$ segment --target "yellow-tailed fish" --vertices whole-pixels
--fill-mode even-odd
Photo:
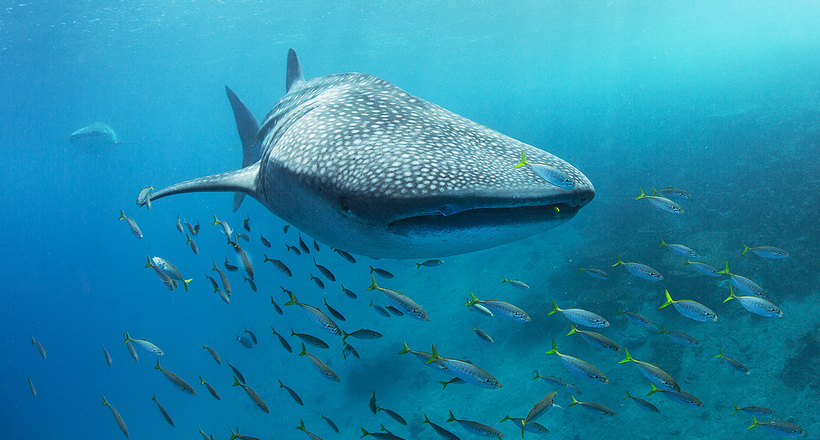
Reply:
[[[741,373],[748,375],[750,374],[750,370],[743,365],[738,361],[732,358],[723,355],[719,349],[719,353],[714,357],[723,359],[728,366],[732,369]]]
[[[788,252],[780,248],[775,247],[771,246],[760,246],[750,247],[743,242],[744,249],[740,255],[743,255],[750,251],[754,253],[759,256],[770,259],[781,259],[785,258],[789,256]]]
[[[471,300],[466,303],[466,306],[471,307],[479,303],[491,311],[507,318],[522,322],[527,322],[531,321],[530,316],[524,311],[516,306],[501,300],[480,300],[470,291]]]
[[[425,311],[413,300],[400,292],[378,286],[373,275],[371,275],[372,284],[365,290],[377,290],[381,292],[386,300],[399,310],[410,315],[419,320],[429,321],[429,317]]]
[[[183,228],[181,219],[179,215],[177,220],[176,225],[177,230],[181,233],[184,233],[184,229]]]
[[[531,432],[539,434],[545,434],[550,432],[547,428],[540,424],[536,422],[528,422],[523,426],[523,430],[527,432]],[[511,421],[517,427],[521,427],[523,422],[524,422],[524,418],[510,417],[509,415],[505,415],[505,417],[501,419],[499,423],[503,423],[505,421]]]
[[[532,380],[539,379],[539,378],[552,385],[560,387],[566,388],[568,392],[575,394],[582,394],[581,390],[575,385],[567,382],[562,379],[558,377],[552,376],[543,376],[535,369],[535,376]]]
[[[221,398],[217,391],[207,382],[200,376],[199,375],[200,382],[201,380],[201,385],[205,385],[210,394],[217,400],[221,400]]]
[[[431,422],[425,412],[424,417],[424,421],[421,423],[425,423],[429,424],[438,435],[446,440],[460,440],[459,437],[454,434],[448,430],[435,423]]]
[[[582,309],[573,308],[571,309],[560,309],[557,305],[555,301],[552,301],[553,309],[547,315],[551,315],[559,311],[566,319],[575,324],[589,327],[598,328],[608,327],[610,324],[606,319],[599,315]]]
[[[333,248],[334,253],[335,252],[348,262],[354,264],[357,262],[355,258],[352,255],[345,251],[338,249]]]
[[[666,243],[662,238],[660,248],[667,247],[670,251],[679,256],[684,257],[690,259],[697,259],[701,257],[692,249],[684,245],[680,244],[670,244]]]
[[[166,260],[157,256],[155,256],[150,259],[156,267],[161,271],[167,275],[170,279],[184,282],[184,287],[187,292],[189,284],[193,279],[185,279],[179,271],[173,264]]]
[[[402,342],[404,343],[404,349],[397,353],[400,355],[410,353],[417,357],[420,361],[432,368],[441,371],[448,371],[448,366],[440,359],[433,359],[432,353],[420,351],[411,350],[408,346],[406,342]],[[434,360],[428,363],[432,359]]]
[[[442,361],[447,367],[448,372],[460,378],[466,382],[485,388],[496,389],[501,388],[502,384],[495,377],[485,370],[467,361],[451,358],[444,358],[439,355],[436,349],[435,344],[432,347],[432,356],[426,363],[432,363],[437,360]]]
[[[655,365],[648,362],[640,361],[633,358],[630,354],[627,349],[624,349],[625,355],[625,359],[621,360],[619,363],[633,362],[638,366],[641,372],[650,382],[666,389],[678,392],[681,390],[678,384],[671,375],[670,375]]]
[[[40,354],[43,359],[47,359],[47,356],[45,351],[42,345],[31,336],[31,344],[35,346],[38,350]]]
[[[637,397],[633,396],[626,390],[626,396],[623,397],[623,399],[630,399],[635,402],[637,406],[647,411],[656,413],[660,413],[660,410],[656,406],[644,399]]]
[[[230,239],[232,236],[234,231],[233,230],[228,224],[227,222],[218,220],[218,219],[214,214],[214,225],[219,225],[219,226],[224,234]]]
[[[337,324],[327,315],[316,307],[304,303],[300,303],[292,292],[289,292],[290,300],[284,304],[285,306],[292,305],[298,305],[311,321],[315,323],[328,333],[341,336],[342,334]]]
[[[301,398],[294,390],[287,386],[283,384],[281,380],[279,380],[279,384],[280,388],[284,388],[295,402],[301,406],[304,406],[303,402]]]
[[[806,431],[798,425],[784,421],[776,420],[760,422],[753,415],[753,424],[746,429],[749,430],[757,426],[762,426],[771,432],[778,435],[795,437],[796,436],[802,436],[806,434]]]
[[[632,274],[640,278],[655,282],[660,281],[664,279],[660,272],[645,264],[634,262],[623,262],[617,254],[616,256],[617,262],[611,267],[623,266]]]
[[[386,270],[379,268],[374,268],[373,266],[369,266],[371,275],[375,274],[385,279],[391,279],[395,276],[392,273]]]
[[[270,262],[283,274],[288,277],[292,277],[292,272],[284,263],[277,259],[272,259],[268,258],[264,253],[263,255],[264,259],[262,263],[271,261]]]
[[[781,309],[768,300],[755,296],[736,296],[731,285],[730,286],[730,296],[723,303],[735,299],[748,311],[755,314],[766,317],[783,317],[783,313]]]
[[[763,288],[755,282],[748,278],[743,276],[731,273],[727,261],[725,267],[725,269],[717,272],[719,274],[728,274],[731,278],[732,284],[745,294],[759,297],[768,300],[769,298],[767,294]]]
[[[152,399],[155,403],[165,419],[173,428],[174,424],[174,423],[172,419],[166,409],[160,404],[156,398],[156,397],[155,393],[152,397]]]
[[[544,354],[553,355],[557,355],[567,370],[579,377],[590,381],[608,384],[609,380],[602,372],[590,364],[582,360],[569,355],[565,355],[557,351],[557,347],[555,342],[553,339],[552,348]]]
[[[173,280],[165,273],[161,270],[155,265],[153,263],[150,256],[148,256],[148,262],[145,267],[148,268],[152,268],[159,277],[165,286],[170,290],[174,290],[177,286],[176,282]]]
[[[273,326],[271,326],[272,332],[273,335],[277,336],[277,337],[279,341],[282,346],[287,352],[292,353],[292,349],[290,345],[281,335],[276,332]]]
[[[660,329],[657,334],[667,334],[668,337],[675,342],[679,343],[679,344],[691,347],[700,347],[701,343],[695,338],[685,333],[674,331],[667,330],[660,324]]]
[[[193,387],[185,381],[172,372],[169,371],[162,368],[160,365],[159,359],[157,359],[157,364],[154,368],[161,371],[168,380],[180,390],[193,395],[197,394]]]
[[[612,410],[600,404],[592,402],[580,402],[576,400],[574,396],[571,396],[572,402],[568,406],[573,406],[578,405],[582,407],[591,413],[598,415],[610,416],[613,417],[617,414]]]
[[[490,343],[494,343],[494,341],[492,337],[482,330],[475,327],[474,326],[474,331],[477,336],[481,339],[485,341]]]
[[[262,399],[253,389],[241,382],[234,375],[234,382],[233,386],[237,386],[242,388],[255,404],[265,413],[269,413],[269,409],[265,402]]]
[[[192,240],[188,234],[186,234],[187,243],[195,254],[199,254],[199,250],[198,247],[193,239]]]
[[[113,361],[111,356],[107,350],[104,345],[102,347],[104,351],[104,354],[106,362],[109,366],[111,366]]]
[[[291,336],[296,336],[304,342],[316,347],[323,349],[327,349],[330,347],[327,343],[320,339],[311,335],[302,333],[296,333],[291,327]]]
[[[123,419],[115,408],[106,400],[105,396],[101,396],[103,397],[103,401],[102,405],[108,407],[111,411],[119,427],[126,437],[127,438],[129,437],[129,433],[126,425]]]
[[[214,266],[213,265],[212,271],[216,271],[219,275],[225,292],[229,297],[231,294],[231,285],[225,273],[220,270],[217,266],[215,262],[214,263],[213,262]]]
[[[568,174],[557,168],[547,164],[527,161],[523,150],[521,153],[521,161],[513,168],[518,168],[527,165],[540,177],[547,182],[551,184],[567,190],[572,190],[574,187],[574,182]]]
[[[604,271],[600,269],[594,268],[585,268],[578,264],[579,269],[577,273],[579,274],[583,272],[587,273],[590,277],[598,279],[605,280],[609,279],[609,275]]]
[[[691,265],[698,272],[705,275],[713,277],[719,277],[720,275],[714,267],[708,264],[696,261],[692,261],[687,257],[683,265]]]
[[[672,304],[680,314],[691,319],[702,322],[716,322],[718,319],[717,315],[710,309],[702,304],[692,300],[673,300],[668,290],[665,290],[666,300],[660,307],[660,310]]]
[[[322,440],[319,436],[315,434],[308,431],[305,426],[303,420],[300,419],[300,425],[295,428],[302,431],[312,440]]]
[[[664,395],[667,399],[686,406],[693,407],[702,407],[704,406],[703,402],[693,395],[687,392],[680,390],[681,391],[676,391],[669,389],[657,388],[654,383],[650,383],[651,391],[647,394],[648,396],[658,392]]]
[[[520,280],[516,279],[508,279],[505,277],[503,277],[502,284],[507,283],[511,286],[522,290],[526,290],[530,289],[530,286],[524,282]]]
[[[606,337],[598,333],[590,331],[577,329],[572,323],[569,323],[570,329],[566,336],[577,334],[581,335],[583,339],[593,346],[601,349],[610,351],[621,352],[621,348],[613,341]]]
[[[31,394],[32,392],[33,397],[37,398],[37,392],[30,377],[28,379],[28,383],[30,388]]]
[[[495,435],[499,440],[503,440],[503,434],[496,429],[487,425],[478,422],[466,420],[457,419],[451,410],[449,410],[449,417],[446,422],[456,422],[469,432],[477,435],[490,437]]]
[[[149,186],[141,189],[137,197],[136,202],[137,206],[141,207],[146,204],[150,199],[151,192],[154,190],[153,186]]]
[[[652,205],[661,210],[669,213],[676,214],[682,214],[685,212],[678,204],[671,200],[665,197],[653,195],[646,195],[643,189],[640,187],[640,195],[634,200],[644,199],[648,200]]]
[[[322,275],[326,277],[329,281],[334,282],[336,281],[336,278],[334,274],[328,269],[324,266],[317,263],[315,257],[313,258],[314,264],[314,266],[319,270]]]
[[[217,352],[213,348],[206,345],[203,345],[203,349],[207,350],[213,358],[218,364],[221,364],[221,360],[220,357]]]
[[[130,342],[126,342],[125,344],[132,358],[137,362],[139,361],[138,355],[132,344]]]
[[[634,311],[624,311],[619,308],[615,315],[616,316],[623,314],[628,319],[632,322],[638,325],[646,327],[650,327],[655,326],[649,320],[639,313]]]
[[[164,356],[164,352],[157,346],[149,341],[142,339],[137,339],[131,338],[128,332],[125,332],[125,338],[124,343],[132,342],[147,352],[156,356]]]
[[[143,239],[143,235],[140,229],[135,220],[129,217],[125,216],[123,211],[121,208],[121,214],[118,220],[125,220],[129,228],[133,235],[139,239]]]
[[[340,380],[339,376],[323,362],[316,357],[311,354],[307,353],[304,343],[302,345],[302,350],[299,354],[299,356],[307,356],[316,369],[322,376],[330,380],[334,381],[339,382]]]

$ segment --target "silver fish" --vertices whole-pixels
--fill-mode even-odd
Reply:
[[[684,210],[675,202],[662,196],[646,195],[643,189],[640,187],[640,194],[635,200],[643,199],[644,198],[649,201],[652,205],[661,210],[669,213],[678,214],[683,214]]]
[[[690,259],[696,259],[701,257],[694,250],[684,245],[680,244],[670,244],[666,243],[662,238],[660,248],[667,247],[676,255]]]
[[[134,219],[125,216],[123,211],[121,208],[121,214],[118,220],[125,220],[129,228],[133,235],[139,239],[143,239],[143,234]]]
[[[560,309],[554,301],[552,301],[553,309],[547,314],[550,315],[559,312],[569,321],[578,325],[596,328],[602,328],[607,327],[611,324],[606,319],[599,315],[582,309]]]
[[[501,388],[501,383],[487,371],[469,362],[461,360],[449,358],[442,358],[437,352],[434,344],[432,347],[432,356],[426,363],[432,363],[439,360],[447,366],[447,371],[458,377],[466,382],[485,388],[489,388],[494,389]]]
[[[683,265],[690,265],[695,268],[695,270],[702,274],[709,276],[716,277],[720,276],[717,271],[714,267],[708,264],[696,261],[692,261],[687,258]]]
[[[484,424],[473,421],[457,419],[450,409],[449,413],[449,417],[446,422],[456,421],[460,425],[466,430],[474,434],[482,436],[496,436],[500,440],[503,438],[503,434],[496,429]]]
[[[500,300],[480,300],[470,291],[471,299],[465,306],[472,307],[479,303],[491,311],[507,318],[522,322],[530,322],[531,320],[530,316],[524,311],[516,306]]]
[[[166,260],[157,256],[155,256],[150,258],[153,263],[157,268],[168,276],[172,280],[183,281],[185,290],[188,291],[189,283],[194,279],[185,279],[177,268],[173,264]]]
[[[258,393],[256,392],[250,387],[239,381],[235,375],[234,377],[235,381],[232,386],[237,386],[241,387],[256,405],[259,408],[265,413],[269,413],[269,408]]]
[[[759,422],[754,415],[753,418],[753,423],[747,430],[758,426],[762,426],[771,432],[775,434],[786,436],[802,436],[806,434],[806,431],[798,425],[788,422],[777,420]]]
[[[775,247],[771,246],[762,246],[750,247],[743,242],[744,249],[741,255],[743,255],[750,251],[754,253],[759,256],[770,259],[781,259],[786,258],[789,256],[788,252],[780,248]]]
[[[288,292],[290,300],[284,304],[285,306],[292,305],[298,305],[305,313],[308,317],[310,319],[318,325],[324,330],[331,334],[341,336],[342,333],[337,324],[327,315],[316,307],[306,304],[298,302],[295,296],[292,292]]]
[[[616,416],[616,413],[612,410],[600,404],[592,402],[580,402],[576,400],[574,396],[570,396],[572,397],[572,402],[568,405],[569,407],[573,406],[578,405],[590,412],[597,415],[611,416],[612,417]]]
[[[749,278],[739,275],[731,273],[727,261],[726,264],[725,269],[717,272],[719,274],[728,274],[731,278],[732,284],[744,293],[748,295],[757,296],[764,299],[770,299],[763,288]]]
[[[526,290],[530,289],[530,286],[524,282],[520,280],[516,279],[506,279],[506,277],[503,277],[502,284],[507,283],[511,286],[512,286],[521,290]]]
[[[232,236],[234,231],[233,230],[228,224],[227,222],[218,220],[218,219],[215,214],[214,217],[214,221],[213,225],[219,225],[224,235],[225,234],[229,240]]]
[[[695,338],[685,333],[680,332],[676,331],[671,331],[667,330],[660,324],[660,329],[657,334],[667,334],[668,337],[675,342],[679,343],[679,344],[691,347],[700,347],[701,343]]]
[[[691,394],[682,390],[678,391],[667,389],[657,388],[654,383],[650,383],[651,391],[647,394],[648,396],[658,392],[662,393],[667,399],[686,406],[693,407],[702,407],[705,405],[698,398]]]
[[[652,327],[653,325],[649,320],[639,313],[634,311],[624,311],[619,308],[615,315],[616,316],[622,314],[628,318],[631,321],[636,324],[646,327]]]
[[[601,349],[610,351],[621,352],[621,348],[614,342],[608,338],[598,333],[585,330],[579,330],[570,323],[571,330],[567,333],[567,336],[578,333],[580,335],[591,345]]]
[[[633,396],[626,390],[626,396],[622,399],[630,399],[635,402],[637,406],[647,411],[656,413],[660,413],[660,410],[656,406],[644,399],[637,397]]]
[[[710,309],[702,304],[692,300],[673,300],[667,290],[665,290],[666,300],[660,309],[666,308],[669,304],[674,305],[675,309],[684,316],[691,319],[702,322],[716,322],[718,319],[717,315]]]
[[[400,292],[378,286],[373,275],[371,275],[372,284],[365,290],[377,290],[381,292],[387,301],[391,303],[395,307],[404,312],[409,314],[418,320],[429,321],[429,317],[422,307],[410,298]]]
[[[150,187],[143,188],[139,193],[136,200],[136,204],[140,207],[147,204],[150,200],[150,193],[154,190],[153,186],[148,186]],[[150,210],[150,205],[149,208]]]
[[[765,299],[755,296],[736,296],[731,285],[730,286],[730,296],[723,303],[727,302],[735,298],[742,306],[750,312],[765,317],[783,317],[783,313],[781,309],[771,302]]]
[[[617,261],[612,267],[622,265],[632,274],[640,278],[655,282],[660,281],[664,279],[660,272],[642,263],[630,262],[623,262],[618,255],[616,255]]]
[[[608,274],[604,271],[600,269],[594,268],[585,268],[580,265],[579,264],[579,268],[578,272],[579,274],[583,272],[587,273],[590,277],[604,280],[609,279]]]
[[[157,359],[157,364],[154,368],[161,371],[168,380],[180,390],[193,395],[197,394],[195,390],[187,382],[180,378],[174,373],[162,368],[160,365],[159,359]]]
[[[329,367],[323,362],[316,357],[311,354],[307,353],[304,343],[302,345],[302,350],[299,354],[299,356],[307,356],[316,369],[319,371],[322,376],[332,381],[339,382],[340,380],[339,376]]]
[[[580,359],[570,356],[562,354],[557,351],[557,347],[555,342],[553,340],[552,349],[545,353],[549,355],[557,355],[567,369],[569,371],[577,376],[587,380],[607,384],[609,383],[609,379],[599,370],[590,364]]]
[[[671,199],[677,200],[688,199],[691,197],[691,193],[681,189],[672,187],[668,187],[657,190],[653,186],[653,195],[659,195],[666,198]]]
[[[743,365],[738,361],[730,357],[724,356],[719,349],[719,353],[714,357],[723,359],[728,366],[734,370],[744,374],[749,375],[751,371]]]
[[[540,177],[546,181],[554,185],[564,189],[571,190],[574,188],[574,183],[571,177],[565,172],[551,165],[540,163],[527,161],[524,151],[521,151],[521,161],[513,168],[518,168],[527,165]]]
[[[664,389],[678,392],[681,390],[678,384],[671,375],[670,375],[652,363],[636,360],[630,354],[627,349],[624,349],[625,355],[625,359],[621,360],[619,363],[633,362],[638,366],[641,372],[652,384],[656,384]]]
[[[124,343],[128,343],[132,342],[134,343],[147,352],[156,356],[164,356],[164,352],[157,346],[149,341],[142,339],[135,339],[131,338],[128,332],[125,332],[125,338]]]
[[[101,396],[103,397],[103,401],[102,405],[108,407],[111,411],[119,427],[126,437],[127,439],[129,436],[129,432],[127,427],[123,419],[115,408],[106,400],[105,396]]]

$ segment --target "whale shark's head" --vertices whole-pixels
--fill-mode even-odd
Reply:
[[[261,146],[261,160],[239,171],[185,182],[155,193],[153,199],[180,192],[199,191],[241,191],[252,195],[278,216],[326,244],[358,254],[388,258],[414,258],[452,255],[483,249],[535,235],[569,220],[594,197],[594,187],[579,170],[556,156],[506,136],[407,93],[388,82],[366,74],[339,74],[304,81],[295,56],[291,51],[288,72],[288,92],[265,118],[254,145]],[[532,166],[518,166],[524,152],[529,163],[546,166],[570,178],[570,185],[559,186],[541,177]]]

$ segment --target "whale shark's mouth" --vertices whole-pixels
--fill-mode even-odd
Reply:
[[[394,233],[403,235],[418,234],[433,234],[446,231],[452,233],[471,230],[512,228],[519,228],[523,226],[537,227],[543,224],[546,229],[555,225],[569,220],[578,212],[581,206],[573,206],[561,203],[543,205],[511,207],[484,207],[464,210],[450,214],[442,212],[408,217],[395,220],[390,223],[389,227]]]

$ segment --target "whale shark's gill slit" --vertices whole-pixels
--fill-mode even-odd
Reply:
[[[250,166],[239,170],[207,176],[186,181],[170,186],[152,194],[151,200],[155,200],[172,195],[184,193],[199,192],[241,192],[257,198],[258,194],[257,187],[257,178],[260,167],[260,161]]]
[[[403,235],[416,234],[423,234],[427,231],[446,230],[454,231],[505,225],[509,226],[513,224],[542,223],[546,221],[564,222],[572,218],[580,208],[561,203],[546,205],[516,207],[482,208],[470,209],[446,214],[444,213],[420,215],[396,220],[389,224],[390,229],[395,233]]]

